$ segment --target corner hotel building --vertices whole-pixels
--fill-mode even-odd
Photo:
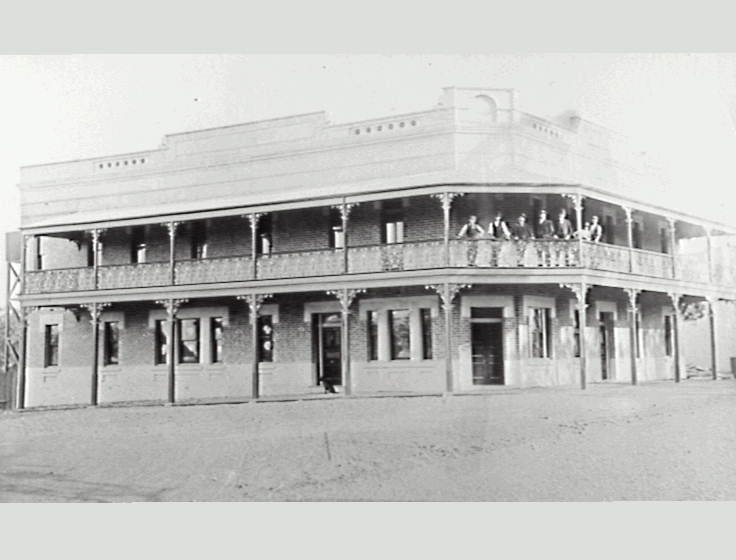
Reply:
[[[21,333],[12,402],[16,408],[132,402],[188,402],[250,399],[324,392],[323,382],[336,385],[342,395],[483,392],[498,388],[681,379],[684,368],[678,336],[687,304],[708,301],[712,325],[716,301],[736,299],[734,250],[716,240],[735,233],[730,226],[665,207],[667,196],[643,196],[661,186],[657,174],[616,135],[573,114],[553,121],[518,111],[514,90],[446,87],[435,108],[348,124],[331,124],[322,112],[168,135],[156,150],[22,168],[18,279]],[[458,239],[456,234],[472,213],[484,228],[498,210],[510,224],[524,211],[533,225],[543,207],[553,220],[565,208],[574,228],[598,215],[605,232],[599,244],[578,238],[522,242]]]

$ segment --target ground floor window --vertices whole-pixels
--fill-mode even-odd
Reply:
[[[258,362],[273,362],[274,334],[272,317],[269,315],[263,315],[258,317]]]
[[[390,310],[388,314],[391,345],[391,360],[411,359],[410,344],[410,309],[400,309],[398,310]]]
[[[672,315],[664,315],[664,326],[665,348],[665,356],[673,356],[673,334]]]
[[[199,319],[182,319],[178,321],[179,337],[179,363],[199,363],[200,359],[199,334]]]
[[[367,313],[367,354],[369,362],[378,360],[378,312],[370,310]]]
[[[168,364],[168,335],[166,325],[168,321],[162,320],[155,320],[155,348],[154,361],[155,365]]]
[[[44,331],[44,367],[53,367],[59,365],[59,324],[46,324]]]
[[[422,351],[423,355],[423,359],[428,360],[433,359],[432,336],[432,322],[431,309],[423,308],[420,311],[420,315],[422,331],[422,340],[423,346]]]
[[[580,338],[581,334],[580,311],[577,309],[575,309],[573,319],[573,337],[574,353],[574,357],[579,358],[581,355],[581,351]]]
[[[211,363],[221,363],[223,360],[223,319],[220,317],[212,317],[210,321],[211,355]]]
[[[103,329],[103,361],[104,365],[117,365],[119,362],[119,325],[118,321],[105,321]]]
[[[549,358],[552,356],[551,347],[551,309],[547,308],[532,308],[530,319],[531,357],[542,358]]]
[[[637,311],[635,314],[635,354],[636,358],[641,358],[641,351],[643,344],[642,338],[641,319],[641,314]]]

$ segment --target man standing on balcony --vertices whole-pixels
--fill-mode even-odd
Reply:
[[[599,219],[597,215],[592,216],[592,222],[590,226],[590,240],[596,243],[600,242],[603,235],[603,230],[602,226],[599,222]]]
[[[567,217],[567,213],[565,209],[562,209],[559,214],[556,226],[556,238],[565,241],[569,241],[573,236],[573,230],[571,222]],[[572,261],[569,244],[565,243],[558,243],[556,259],[557,263],[557,266],[569,266]]]
[[[494,219],[488,226],[488,234],[491,239],[491,260],[490,265],[496,268],[499,264],[499,257],[501,249],[500,241],[510,240],[511,235],[508,227],[500,212],[497,212]]]
[[[458,238],[465,239],[467,243],[467,266],[476,266],[477,254],[478,250],[477,243],[477,239],[481,237],[484,233],[483,229],[477,222],[477,216],[471,215],[458,234]]]
[[[552,241],[555,237],[555,224],[549,218],[546,210],[542,209],[540,212],[537,228],[537,237],[543,239],[542,243],[538,243],[537,246],[538,266],[551,266],[551,245]]]
[[[526,214],[523,213],[519,215],[517,222],[512,228],[512,237],[517,243],[517,266],[524,266],[524,257],[528,241],[535,238],[531,227],[526,222]]]

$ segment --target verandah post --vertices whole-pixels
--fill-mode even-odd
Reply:
[[[679,383],[681,379],[680,364],[680,348],[679,325],[680,305],[681,295],[677,293],[671,292],[667,295],[671,298],[674,312],[673,315],[673,343],[674,371],[674,379],[676,383]]]
[[[631,365],[631,381],[632,385],[636,385],[638,381],[637,362],[637,352],[638,342],[636,328],[638,312],[637,300],[640,290],[632,288],[627,288],[626,292],[628,296],[629,305],[630,327],[630,343]]]
[[[169,238],[169,280],[171,285],[175,285],[175,254],[176,232],[179,222],[173,221],[167,222],[167,227]]]
[[[707,297],[709,322],[710,338],[711,362],[712,379],[717,381],[717,359],[715,315],[715,305],[717,301],[717,298],[711,296]]]
[[[633,254],[633,224],[632,209],[624,206],[623,209],[626,215],[627,232],[627,236],[629,263],[629,273],[633,272],[633,263],[634,259]]]

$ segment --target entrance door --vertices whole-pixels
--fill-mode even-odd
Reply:
[[[487,320],[482,322],[471,322],[471,333],[473,384],[479,385],[504,384],[503,351],[503,336],[502,323],[498,321],[491,322]]]
[[[609,312],[601,312],[599,320],[600,355],[602,380],[607,380],[613,378],[612,366],[612,358],[614,354],[613,325],[613,313]]]
[[[326,313],[324,314],[316,314],[314,323],[316,328],[316,345],[315,345],[318,370],[318,383],[325,383],[329,385],[342,385],[341,329],[341,317],[339,313]]]

